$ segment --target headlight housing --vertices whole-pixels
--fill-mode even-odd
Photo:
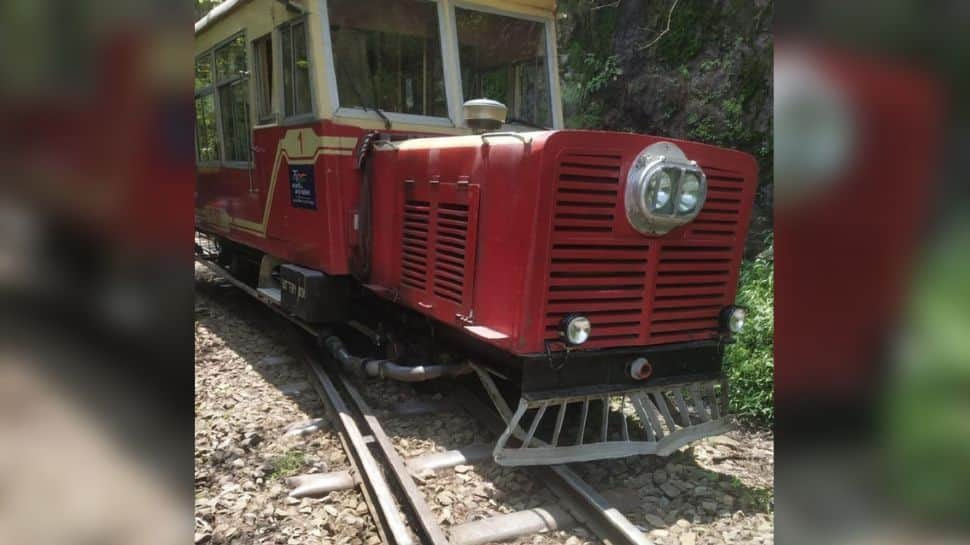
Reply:
[[[560,334],[564,341],[572,345],[579,345],[584,343],[589,339],[591,332],[591,322],[587,317],[577,314],[573,314],[564,318],[561,324]]]
[[[724,308],[721,313],[721,328],[724,333],[730,335],[736,335],[742,330],[747,313],[747,308],[732,305]]]
[[[695,161],[689,161],[677,146],[668,142],[658,142],[644,149],[636,158],[627,176],[625,206],[629,222],[636,230],[644,234],[661,235],[689,222],[695,218],[703,206],[707,194],[706,177]]]

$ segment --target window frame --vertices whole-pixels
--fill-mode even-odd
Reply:
[[[253,167],[252,141],[253,115],[251,106],[252,94],[252,79],[251,75],[252,67],[249,51],[246,29],[230,36],[226,39],[216,44],[212,49],[214,71],[218,72],[215,66],[215,54],[219,49],[241,37],[244,45],[244,50],[247,56],[246,61],[246,71],[245,75],[236,74],[220,80],[216,73],[213,84],[216,90],[216,100],[219,111],[220,122],[221,152],[222,166],[232,168],[242,168],[249,169]],[[248,160],[231,160],[226,158],[228,151],[225,140],[225,121],[222,117],[222,108],[220,92],[223,87],[229,87],[241,81],[245,88],[245,95],[247,99],[247,109],[246,122],[248,126],[250,151]]]
[[[196,101],[203,97],[213,95],[213,114],[215,118],[215,126],[216,138],[218,146],[218,151],[216,159],[202,159],[200,153],[198,137],[198,119],[196,118],[194,129],[194,136],[196,165],[202,167],[211,167],[220,166],[223,152],[221,121],[215,79],[214,47],[200,54],[195,56],[193,67],[194,71],[199,60],[205,57],[209,57],[210,69],[210,81],[208,85],[199,89],[194,89],[193,104],[193,108],[196,108]]]
[[[421,0],[435,4],[438,30],[439,47],[441,51],[443,78],[445,86],[446,110],[449,114],[445,117],[439,116],[421,115],[387,111],[383,112],[392,123],[454,127],[458,127],[456,113],[460,111],[460,104],[456,106],[454,102],[454,83],[449,74],[449,67],[452,63],[448,34],[451,25],[447,18],[448,11],[445,0]],[[323,29],[325,52],[329,61],[325,74],[331,101],[331,114],[333,118],[343,118],[374,121],[383,124],[383,120],[374,110],[341,106],[339,97],[336,72],[330,28],[328,0],[321,0],[321,21]]]
[[[219,133],[219,128],[218,115],[216,111],[215,89],[211,89],[209,92],[196,95],[193,100],[193,107],[197,118],[198,110],[197,102],[202,99],[212,96],[213,109],[212,113],[215,123],[214,129],[217,147],[217,157],[214,159],[202,159],[199,147],[199,125],[197,119],[194,130],[194,138],[196,161],[196,165],[206,167],[218,166],[221,161],[221,141]]]
[[[199,156],[197,129],[195,133],[195,140],[196,166],[206,168],[216,167],[242,169],[252,169],[254,165],[251,149],[252,145],[253,129],[253,111],[250,103],[253,99],[253,89],[251,43],[246,37],[247,31],[244,29],[218,42],[195,57],[196,62],[201,58],[206,56],[210,57],[212,81],[209,85],[194,92],[193,105],[196,99],[210,93],[214,95],[215,112],[219,153],[218,159],[202,161]],[[225,159],[227,151],[225,143],[220,92],[220,87],[229,86],[243,79],[247,98],[247,117],[246,121],[249,127],[250,151],[250,159],[242,161]],[[246,74],[233,76],[220,81],[217,71],[215,56],[216,51],[227,44],[239,38],[242,35],[246,53]]]
[[[316,71],[314,51],[311,38],[310,18],[304,14],[283,22],[273,30],[279,45],[274,52],[274,57],[279,59],[277,70],[279,95],[279,99],[277,116],[283,126],[301,124],[316,120],[318,109],[315,77]],[[308,64],[308,90],[310,101],[310,111],[289,116],[286,115],[286,102],[283,66],[283,28],[288,27],[291,31],[290,36],[292,40],[292,27],[302,23],[304,27],[304,35],[306,42],[306,48]],[[294,75],[293,99],[295,103],[295,62],[291,68]],[[291,40],[290,48],[293,52],[293,45]]]
[[[277,124],[279,119],[279,113],[275,96],[275,88],[278,83],[277,76],[277,41],[274,36],[275,32],[271,31],[254,39],[250,43],[250,51],[253,60],[252,64],[254,73],[252,78],[254,101],[256,106],[253,110],[255,123],[252,127],[271,126]],[[265,116],[261,115],[262,102],[260,98],[262,81],[266,74],[270,74],[268,103],[267,105],[269,113]],[[270,49],[270,65],[267,70],[260,70],[261,55],[257,47],[264,42],[268,42]]]
[[[550,109],[553,129],[565,128],[560,85],[555,20],[553,16],[535,15],[505,10],[482,4],[472,0],[425,0],[436,3],[443,65],[448,117],[430,116],[385,112],[389,120],[394,123],[459,128],[465,128],[462,105],[464,101],[462,85],[455,12],[456,7],[542,23],[545,32],[547,67],[550,95]],[[324,42],[324,53],[327,64],[324,74],[329,104],[328,118],[336,120],[345,119],[349,121],[368,121],[383,125],[383,120],[374,111],[341,106],[338,92],[332,41],[330,30],[328,0],[318,0],[320,8],[319,18]]]
[[[253,168],[252,153],[249,161],[227,161],[219,87],[215,59],[216,50],[242,35],[247,47],[247,76],[248,98],[250,144],[256,129],[266,126],[291,126],[324,119],[360,126],[383,126],[383,120],[374,110],[340,106],[330,28],[328,0],[318,0],[318,15],[310,11],[281,23],[271,30],[273,84],[271,90],[273,118],[260,118],[256,102],[258,101],[255,70],[255,42],[265,38],[265,33],[254,40],[248,40],[246,28],[237,32],[195,56],[195,60],[208,55],[212,66],[213,83],[194,92],[194,99],[209,93],[214,94],[215,113],[219,155],[217,160],[200,161],[196,130],[196,164],[201,167]],[[464,101],[455,9],[460,8],[542,23],[545,32],[547,71],[552,129],[564,129],[564,120],[558,66],[555,18],[551,16],[510,11],[483,4],[474,0],[423,0],[435,3],[448,115],[444,117],[386,112],[388,119],[395,124],[465,129],[462,105]],[[283,78],[281,29],[301,22],[305,25],[309,68],[309,93],[312,112],[286,117]],[[323,42],[322,51],[314,42],[318,33]]]
[[[485,6],[465,0],[449,0],[448,5],[449,12],[448,16],[453,25],[451,38],[455,53],[454,67],[458,85],[459,101],[463,104],[466,99],[461,79],[460,54],[458,50],[460,46],[457,30],[457,8],[541,23],[545,34],[546,62],[546,68],[549,90],[549,108],[552,124],[551,129],[564,129],[564,119],[561,106],[562,104],[560,92],[558,64],[556,45],[556,32],[554,19],[513,12],[489,6]]]

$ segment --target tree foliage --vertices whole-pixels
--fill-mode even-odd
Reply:
[[[770,235],[766,243],[767,249],[755,259],[743,262],[736,301],[738,305],[746,307],[748,311],[744,326],[735,343],[728,346],[725,356],[725,366],[730,383],[731,411],[744,420],[762,424],[771,424],[774,418],[773,405],[774,364],[773,353],[774,294],[773,241]]]
[[[200,19],[203,17],[217,5],[223,2],[223,0],[195,0],[195,12],[196,20]]]

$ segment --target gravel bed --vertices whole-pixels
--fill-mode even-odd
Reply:
[[[288,499],[285,478],[298,474],[346,469],[349,463],[334,427],[325,417],[318,430],[308,434],[287,433],[292,427],[326,415],[302,364],[289,354],[266,310],[196,266],[196,428],[195,433],[196,543],[231,544],[321,544],[376,545],[380,541],[361,494],[354,489],[330,494],[323,499]],[[738,430],[724,436],[706,439],[667,458],[649,456],[574,465],[577,471],[600,490],[616,489],[639,497],[638,508],[625,514],[658,545],[681,545],[773,543],[773,438],[767,431]],[[488,462],[418,475],[416,481],[443,527],[555,502],[551,494],[523,469],[504,468]],[[400,416],[400,404],[421,401],[460,405],[445,392],[387,381],[359,383],[360,390],[379,417],[402,456],[411,456],[478,443],[490,443],[493,437],[456,408],[431,415]],[[582,527],[524,538],[514,543],[580,545],[600,542]]]

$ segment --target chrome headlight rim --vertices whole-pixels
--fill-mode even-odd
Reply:
[[[578,346],[587,342],[591,336],[592,327],[591,322],[587,316],[577,313],[567,315],[563,318],[560,324],[560,336],[563,341],[572,346]],[[574,332],[581,333],[581,337],[577,338],[570,334]]]
[[[729,305],[722,310],[720,318],[722,332],[726,335],[731,336],[735,336],[739,334],[743,331],[745,321],[749,312],[746,307],[735,305]]]
[[[642,234],[649,235],[662,235],[693,220],[704,206],[707,194],[706,175],[696,162],[689,160],[680,148],[669,142],[658,142],[649,146],[639,153],[628,172],[625,196],[625,207],[628,221],[633,228]],[[683,187],[688,177],[696,179],[698,187],[693,207],[686,211],[680,211],[684,194]],[[671,191],[661,207],[655,206],[657,192],[656,187],[660,182],[653,182],[665,174],[671,179]]]

